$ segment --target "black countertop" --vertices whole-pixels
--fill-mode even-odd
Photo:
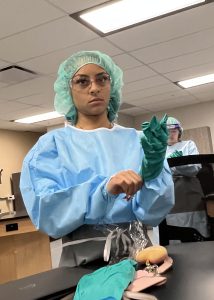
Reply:
[[[214,300],[214,241],[210,241],[208,242],[204,242],[184,243],[175,245],[171,245],[167,247],[169,255],[173,258],[174,262],[173,267],[164,275],[167,277],[167,281],[165,285],[150,288],[145,290],[145,292],[156,296],[160,300]],[[80,277],[76,269],[69,267],[55,269],[35,275],[4,284],[0,286],[0,295],[5,295],[4,299],[25,300],[42,299],[62,299],[60,296],[66,295],[65,290],[68,294],[76,285]],[[73,293],[65,299],[73,300]],[[23,287],[32,287],[35,289],[24,289]],[[87,270],[86,273],[92,272],[92,270]],[[53,295],[58,295],[58,298],[54,298]],[[41,293],[43,293],[44,298],[41,297]]]
[[[176,245],[171,245],[167,247],[169,255],[173,258],[174,262],[172,269],[165,274],[167,278],[167,284],[157,287],[151,287],[148,292],[156,296],[160,300],[214,300],[214,240],[209,242],[184,243]]]

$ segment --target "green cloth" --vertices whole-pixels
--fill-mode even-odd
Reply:
[[[181,151],[176,150],[166,158],[172,158],[179,157],[183,156],[183,152]]]
[[[167,114],[159,122],[155,116],[153,116],[150,122],[145,122],[141,125],[144,134],[141,138],[141,144],[143,148],[145,156],[144,156],[141,167],[140,174],[143,180],[146,181],[156,178],[160,174],[162,170],[167,148],[168,132],[166,125],[167,119]]]
[[[90,300],[88,299],[98,300],[112,298],[116,300],[121,300],[124,291],[127,287],[131,281],[133,281],[135,274],[135,267],[137,263],[133,260],[127,259],[116,264],[107,266],[99,269],[93,273],[83,276],[80,280],[78,284],[76,292],[73,300]]]

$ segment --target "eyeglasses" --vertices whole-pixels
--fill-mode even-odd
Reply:
[[[168,129],[169,134],[175,134],[179,132],[179,130],[177,129]]]
[[[77,75],[73,77],[70,81],[70,83],[71,87],[77,90],[83,90],[91,86],[92,82],[94,82],[100,87],[104,87],[108,85],[111,80],[110,76],[106,73],[100,73],[95,75],[94,79],[87,75]]]
[[[167,124],[167,128],[168,130],[175,129],[179,129],[180,128],[179,124]]]

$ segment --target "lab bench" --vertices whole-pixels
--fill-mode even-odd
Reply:
[[[0,284],[31,275],[50,270],[52,267],[51,260],[50,241],[48,236],[38,231],[32,223],[29,217],[25,215],[20,214],[16,215],[5,215],[0,218]]]

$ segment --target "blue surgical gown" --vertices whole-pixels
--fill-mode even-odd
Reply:
[[[195,155],[199,154],[196,144],[192,140],[189,140],[185,141],[180,141],[170,146],[167,146],[166,154],[166,158],[167,157],[176,151],[182,151],[182,155],[184,156],[191,155]],[[186,165],[173,167],[171,169],[172,174],[175,175],[191,176],[195,176],[198,172],[200,170],[201,166],[200,164],[194,164],[190,165]]]
[[[70,126],[51,131],[41,137],[24,159],[21,175],[20,187],[24,202],[30,217],[37,228],[51,236],[57,238],[68,234],[84,224],[108,224],[128,222],[138,219],[146,224],[154,226],[158,225],[172,207],[174,203],[174,194],[172,177],[166,160],[162,171],[157,178],[144,183],[143,187],[135,195],[132,200],[127,202],[124,198],[125,194],[113,195],[109,194],[106,189],[106,184],[111,176],[120,171],[130,169],[139,173],[144,154],[140,142],[140,133],[132,128],[126,128],[115,124],[112,129],[101,128],[93,130],[83,130]]]
[[[209,232],[207,223],[207,216],[202,198],[203,198],[203,192],[201,188],[200,182],[196,176],[202,166],[199,164],[190,164],[186,165],[173,167],[172,166],[171,171],[174,177],[175,191],[175,195],[176,203],[173,209],[170,214],[166,216],[166,220],[168,225],[185,227],[189,227],[193,228],[197,230],[205,237],[209,237]],[[200,154],[194,141],[190,140],[186,141],[181,141],[171,146],[167,146],[166,156],[172,154],[175,150],[183,152],[183,156],[191,155],[195,155]]]

